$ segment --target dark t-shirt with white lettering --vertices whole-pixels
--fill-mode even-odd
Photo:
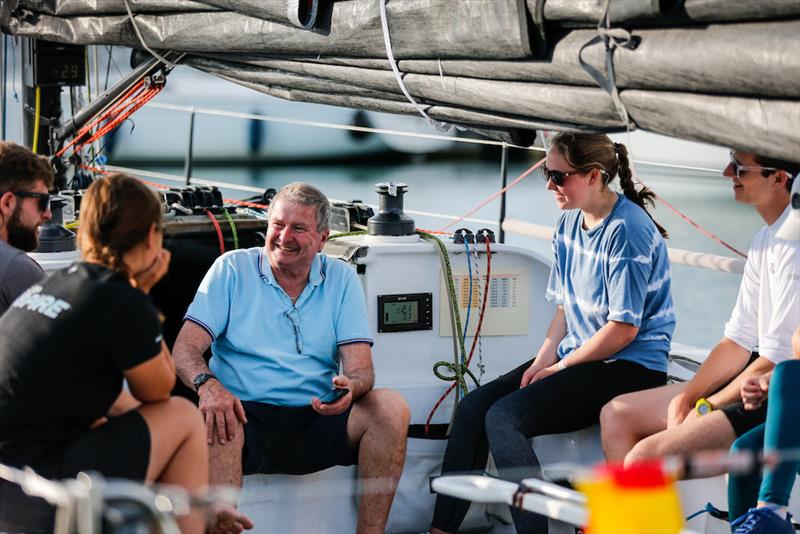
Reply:
[[[147,295],[131,286],[123,276],[98,264],[76,263],[66,269],[55,273],[22,294],[0,318],[0,462],[16,466],[58,462],[64,444],[89,429],[92,423],[105,415],[122,390],[123,372],[158,355],[161,349],[161,329],[156,310]]]

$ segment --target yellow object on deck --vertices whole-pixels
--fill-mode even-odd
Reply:
[[[653,462],[626,468],[619,466],[605,466],[595,469],[590,479],[579,481],[576,487],[588,497],[589,523],[586,534],[676,534],[681,531],[684,521],[677,492],[673,480],[664,473],[660,462]]]

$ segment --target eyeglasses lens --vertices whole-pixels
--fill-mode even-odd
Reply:
[[[565,172],[551,170],[544,165],[543,164],[542,169],[543,176],[546,182],[551,180],[555,185],[560,187],[563,186],[565,176]]]

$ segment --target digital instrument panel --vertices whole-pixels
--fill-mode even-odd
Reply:
[[[378,332],[399,332],[432,329],[432,293],[418,293],[412,294],[378,295]]]

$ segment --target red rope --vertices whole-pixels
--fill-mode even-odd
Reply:
[[[478,342],[487,305],[489,294],[491,275],[491,259],[490,238],[486,235],[485,240],[487,259],[487,263],[486,284],[484,290],[479,319],[473,339],[470,351],[467,359],[465,368],[468,369]],[[444,394],[438,399],[428,416],[425,426],[425,432],[428,436],[430,432],[430,424],[433,417],[438,408],[458,384],[454,381],[446,390]]]
[[[74,135],[72,141],[60,149],[56,155],[60,157],[72,146],[73,155],[87,145],[92,143],[101,138],[127,119],[159,93],[163,89],[164,85],[153,85],[145,89],[143,80],[132,87],[108,108],[90,121]],[[107,122],[101,127],[97,128],[103,121]],[[94,128],[98,129],[92,134],[91,132]]]
[[[747,254],[740,251],[710,231],[701,226],[692,219],[673,206],[659,195],[654,193],[657,200],[667,207],[690,225],[711,239],[738,255],[744,258],[747,258]],[[636,180],[640,185],[645,186],[645,184],[636,176]]]
[[[211,221],[216,230],[219,243],[220,254],[224,254],[225,252],[224,238],[223,235],[222,230],[215,216],[210,210],[206,209],[205,212]]]
[[[512,188],[529,175],[533,171],[541,166],[545,162],[546,158],[542,158],[505,187],[499,190],[482,201],[480,203],[463,215],[453,220],[449,223],[439,229],[438,232],[442,232],[448,228],[458,223],[479,210],[493,200]]]
[[[128,99],[133,93],[142,89],[144,84],[143,80],[133,86],[108,108],[85,125],[74,135],[72,141],[60,149],[55,155],[59,157],[69,148],[78,142],[93,128],[112,114],[116,112],[118,108],[124,104],[126,99]]]

